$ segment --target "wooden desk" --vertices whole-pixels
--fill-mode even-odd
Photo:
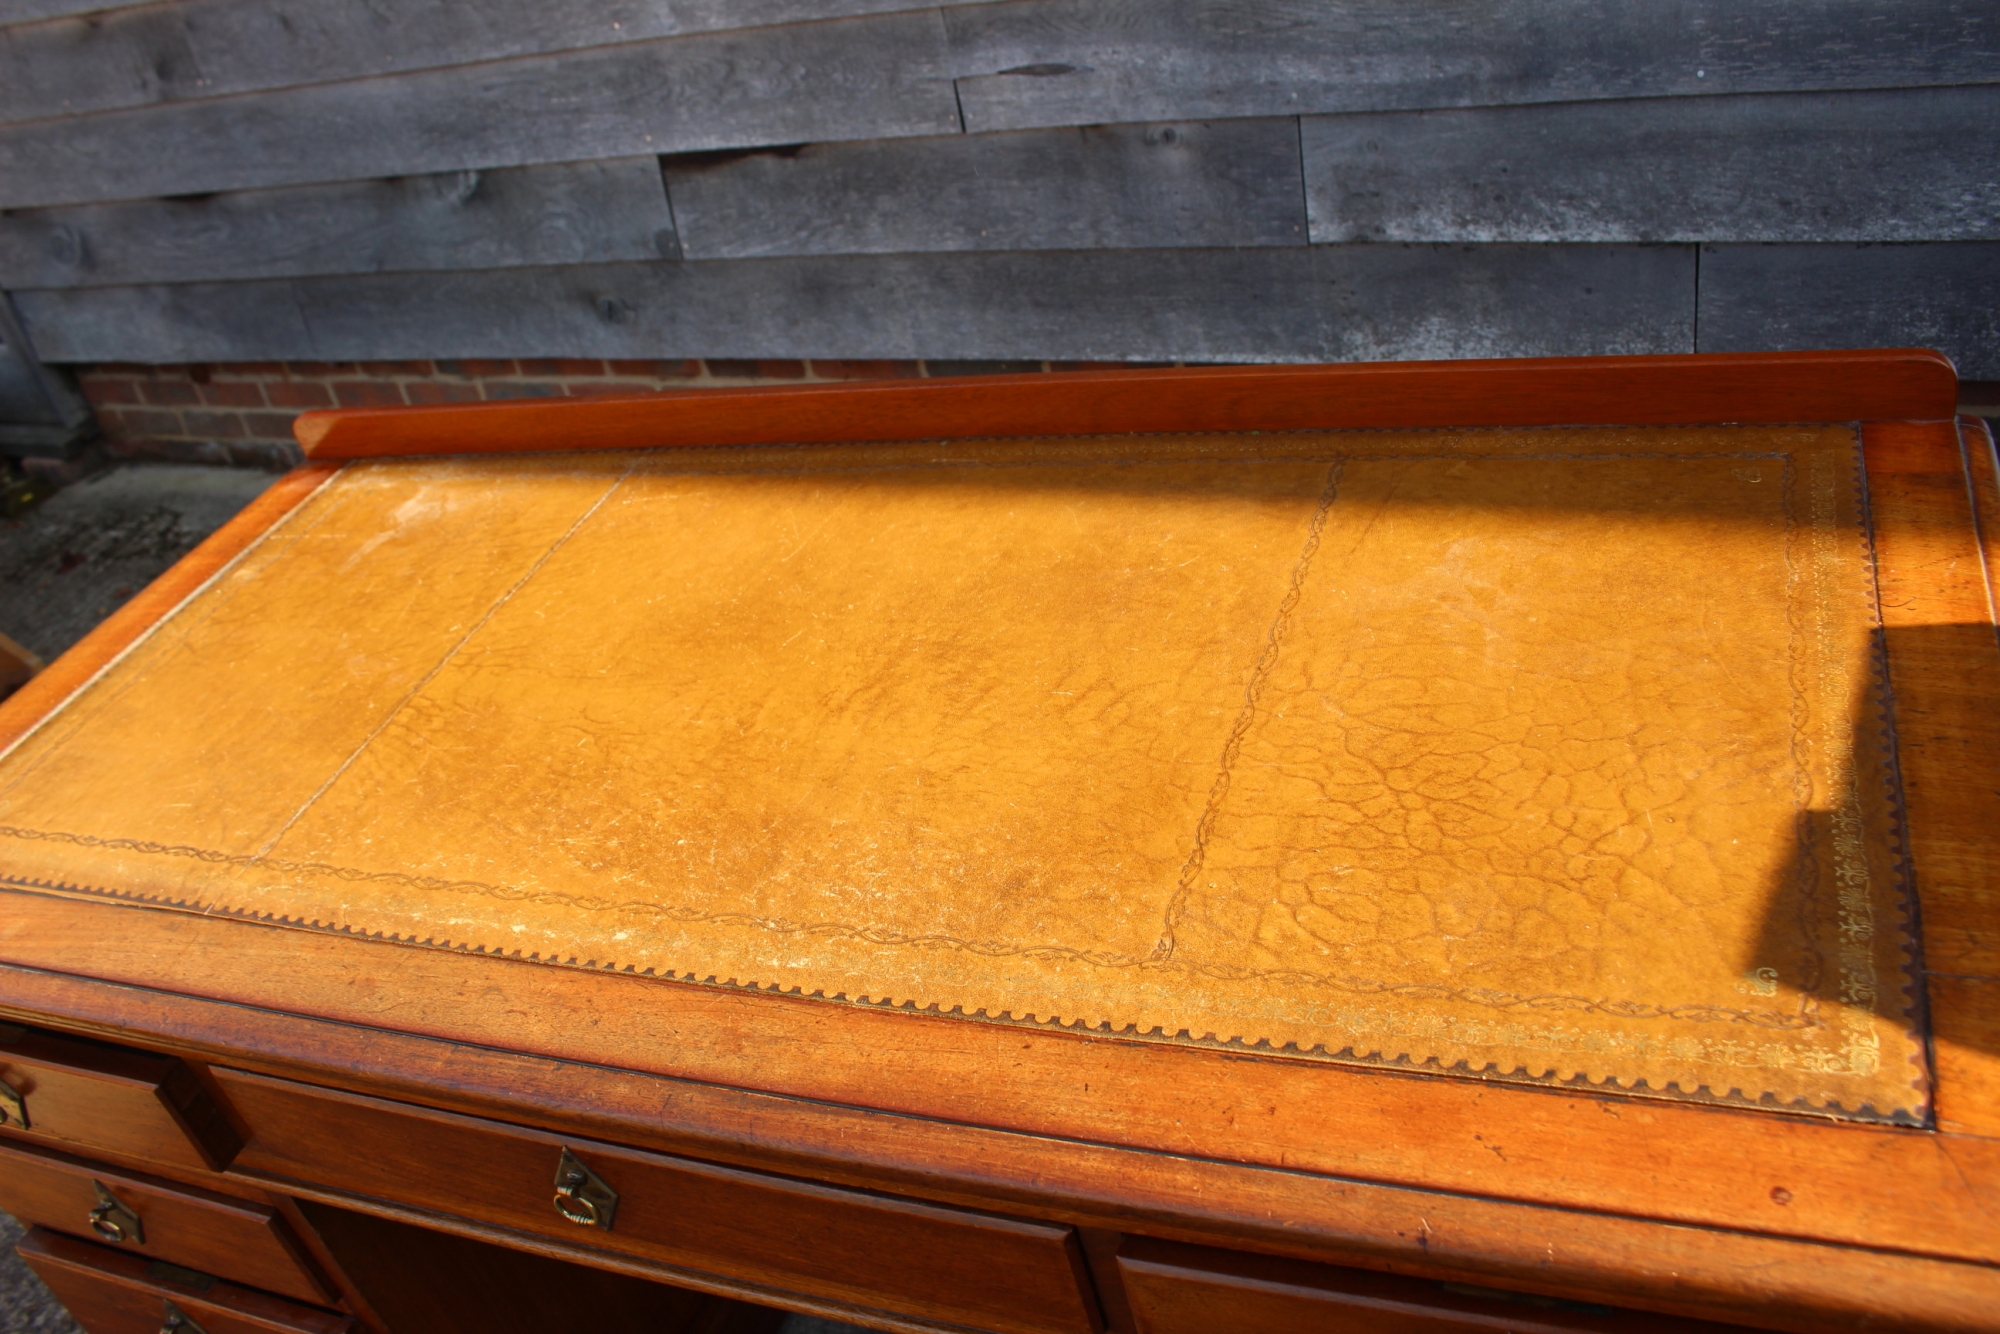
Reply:
[[[1088,373],[305,416],[310,459],[0,710],[0,1077],[16,1094],[0,1132],[0,1205],[39,1225],[26,1250],[98,1334],[181,1319],[223,1329],[760,1328],[779,1307],[895,1330],[1144,1331],[2000,1328],[2000,990],[1993,871],[2000,667],[1987,546],[2000,498],[1984,426],[1952,419],[1956,379],[1933,353],[1888,352]]]

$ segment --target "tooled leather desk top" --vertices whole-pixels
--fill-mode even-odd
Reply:
[[[1847,426],[1303,432],[692,450],[353,463],[0,760],[0,881],[426,944],[1012,1022],[1052,1023],[1329,1059],[1918,1121],[1927,1084],[1909,1000],[1911,929],[1896,846],[1896,775],[1875,657],[1876,607],[1855,432]]]

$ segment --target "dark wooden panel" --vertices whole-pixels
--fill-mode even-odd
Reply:
[[[1226,1329],[1235,1334],[1457,1334],[1461,1331],[1492,1331],[1496,1334],[1718,1334],[1738,1328],[1525,1294],[1429,1281],[1130,1237],[1120,1246],[1115,1263],[1133,1311],[1135,1334],[1209,1334]]]
[[[1069,1229],[855,1192],[657,1155],[233,1071],[217,1070],[219,1083],[253,1129],[238,1170],[310,1184],[701,1271],[936,1320],[1017,1334],[1086,1334],[1095,1327],[1076,1243]],[[618,1195],[609,1226],[580,1226],[552,1203],[560,1156],[567,1149]]]
[[[0,291],[0,454],[65,456],[71,444],[88,433],[92,413],[72,380],[44,364],[21,326],[11,301]]]
[[[183,1063],[172,1057],[10,1024],[0,1024],[0,1075],[26,1114],[25,1128],[10,1105],[0,1133],[58,1147],[101,1151],[137,1160],[198,1169],[221,1167],[233,1154],[239,1143],[213,1100]]]
[[[1691,351],[1695,259],[1691,247],[1353,246],[1347,247],[861,256],[286,280],[282,282],[28,291],[15,298],[25,325],[48,361],[340,360],[443,356],[1014,358],[1095,360],[1326,361],[1680,352]]]
[[[390,271],[504,267],[678,257],[678,248],[656,158],[644,157],[237,192],[192,198],[110,203],[0,214],[0,287],[65,287]]]
[[[0,30],[0,121],[23,120],[293,86],[681,35],[916,8],[909,0],[504,0],[191,0],[134,9],[75,0],[16,0],[0,6],[0,22],[13,23],[37,16],[55,20]]]
[[[490,1334],[517,1330],[548,1334],[579,1327],[614,1334],[773,1334],[785,1318],[781,1311],[683,1289],[318,1204],[303,1203],[303,1214],[343,1267],[355,1280],[392,1334]]]
[[[55,350],[43,354],[48,362],[108,360],[95,352],[118,344],[137,354],[129,360],[167,363],[205,360],[312,359],[314,342],[304,322],[293,280],[271,280],[236,284],[193,284],[15,292],[16,313],[39,344]]]
[[[333,1295],[307,1263],[284,1221],[269,1206],[146,1175],[118,1171],[91,1161],[23,1145],[0,1143],[0,1209],[20,1220],[88,1238],[94,1235],[134,1254],[174,1263],[310,1302],[326,1303]],[[136,1228],[121,1225],[114,1215],[97,1216],[99,1186],[140,1220]]]
[[[1108,126],[813,146],[722,158],[669,159],[666,176],[686,256],[691,259],[817,254],[1032,249],[1303,245],[1305,238],[1297,123],[1290,117],[1259,120]]]
[[[1301,132],[1312,240],[1317,243],[1360,241],[1856,241],[2000,239],[2000,84],[1940,89],[1641,100],[1305,118]]]
[[[293,1302],[192,1271],[150,1263],[139,1257],[36,1228],[18,1245],[20,1255],[90,1334],[153,1334],[178,1327],[169,1322],[174,1308],[212,1334],[353,1334],[355,1323],[346,1316]]]
[[[944,65],[941,21],[934,10],[684,37],[395,76],[0,127],[0,208],[44,206],[561,161],[809,141],[955,132],[961,123]]]
[[[1444,107],[1667,95],[1935,85],[1992,81],[2000,69],[2000,9],[1986,0],[1828,0],[1807,6],[1784,0],[1694,0],[1672,5],[1628,5],[1609,0],[1464,0],[1450,4],[1410,4],[1403,0],[1200,0],[1167,6],[1147,0],[1019,0],[945,10],[967,128],[974,131],[1062,124]]]
[[[2000,379],[2000,242],[1962,242],[1921,245],[1724,245],[1703,247],[1701,259],[1699,333],[1700,350],[1721,352],[1879,346],[1932,346],[1952,357],[1963,379]]]

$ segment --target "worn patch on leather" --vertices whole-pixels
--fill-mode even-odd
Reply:
[[[1856,435],[1841,427],[1286,433],[652,452],[354,463],[0,762],[0,874],[7,881],[527,958],[1276,1052],[1881,1118],[1922,1119],[1927,1087],[1909,993],[1912,962]]]

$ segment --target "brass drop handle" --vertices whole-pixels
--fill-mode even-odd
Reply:
[[[157,1334],[207,1334],[206,1330],[183,1312],[169,1299],[164,1299],[165,1308],[163,1322]]]
[[[555,1179],[554,1207],[567,1220],[577,1225],[611,1230],[619,1198],[616,1192],[577,1158],[568,1148],[564,1147],[560,1153]]]
[[[129,1243],[142,1247],[145,1243],[143,1222],[136,1213],[111,1193],[101,1181],[92,1180],[97,1202],[88,1215],[89,1226],[97,1235],[113,1243]]]
[[[12,1125],[19,1129],[25,1130],[30,1128],[30,1120],[26,1106],[24,1094],[13,1085],[0,1079],[0,1125]]]

